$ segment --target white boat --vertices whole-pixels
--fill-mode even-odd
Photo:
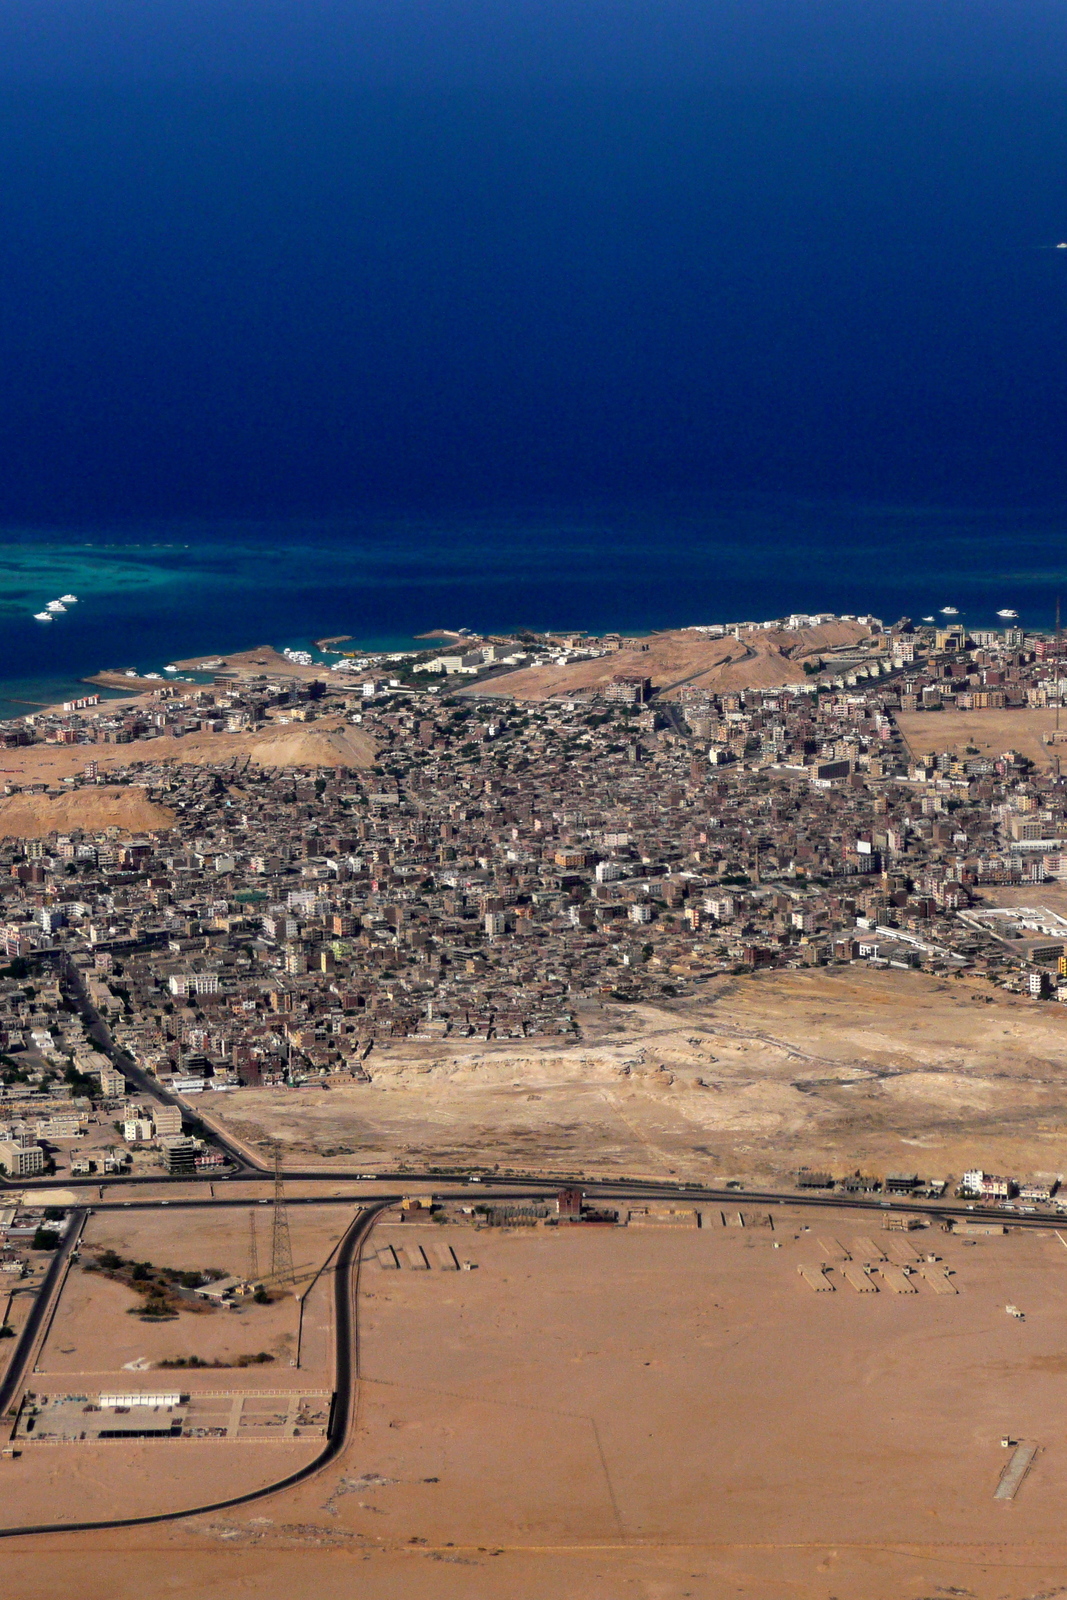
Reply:
[[[175,673],[179,670],[177,666],[173,664],[165,666],[164,671],[167,673]]]
[[[936,619],[932,616],[927,616],[920,619],[926,623],[933,623]]]
[[[78,599],[76,595],[68,593],[60,597],[61,601],[66,605],[77,603]]]
[[[148,672],[143,675],[146,679],[160,679],[162,674],[154,672]]]
[[[959,613],[957,608],[949,606],[941,607],[940,614],[944,616],[957,616]]]
[[[47,611],[43,611],[34,614],[34,619],[44,622],[50,622],[54,620],[52,614]]]
[[[1018,611],[1011,609],[1002,609],[997,612],[998,617],[1003,619],[1012,620],[1018,618]]]

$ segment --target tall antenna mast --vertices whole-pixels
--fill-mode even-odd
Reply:
[[[271,1256],[271,1280],[280,1283],[294,1281],[294,1272],[289,1225],[281,1168],[281,1144],[275,1139],[273,1148],[274,1162],[274,1190]]]
[[[249,1265],[248,1278],[251,1283],[259,1279],[259,1266],[257,1232],[256,1213],[254,1207],[249,1210]]]

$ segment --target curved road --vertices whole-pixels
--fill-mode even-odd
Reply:
[[[358,1376],[358,1346],[355,1290],[358,1285],[358,1263],[363,1242],[385,1202],[368,1207],[353,1220],[338,1249],[334,1283],[335,1295],[336,1361],[334,1406],[329,1420],[326,1447],[310,1463],[285,1477],[260,1488],[222,1500],[185,1509],[136,1517],[66,1523],[37,1524],[20,1527],[0,1527],[0,1538],[79,1531],[92,1531],[157,1524],[227,1510],[294,1486],[316,1474],[338,1456],[346,1444],[353,1416],[354,1381]]]
[[[367,1196],[305,1196],[288,1198],[288,1206],[360,1203],[363,1207],[343,1237],[337,1253],[334,1285],[336,1342],[335,1396],[325,1449],[305,1467],[263,1487],[224,1500],[180,1510],[130,1518],[0,1528],[0,1539],[30,1534],[101,1530],[174,1521],[244,1505],[302,1482],[333,1461],[345,1447],[353,1414],[354,1381],[358,1376],[358,1330],[355,1303],[361,1247],[379,1213],[400,1199],[398,1193]],[[602,1200],[662,1197],[705,1203],[776,1205],[873,1211],[901,1210],[925,1212],[933,1220],[963,1218],[1003,1222],[1018,1227],[1054,1227],[1056,1218],[1038,1214],[1022,1214],[992,1207],[978,1209],[959,1202],[916,1202],[903,1197],[897,1202],[835,1194],[803,1194],[709,1188],[673,1182],[602,1180],[582,1184],[585,1194]],[[79,1222],[69,1227],[51,1265],[0,1386],[0,1415],[18,1392],[33,1345],[50,1307],[69,1254],[82,1230]],[[148,1209],[170,1206],[177,1210],[251,1205],[249,1197],[96,1202],[91,1210]],[[558,1178],[548,1181],[506,1179],[478,1186],[479,1199],[515,1199],[560,1187]],[[336,1183],[344,1175],[315,1173],[311,1176]],[[441,1183],[441,1173],[408,1175]],[[89,1211],[80,1208],[74,1215],[83,1223]],[[391,1174],[378,1181],[388,1182],[401,1175]]]

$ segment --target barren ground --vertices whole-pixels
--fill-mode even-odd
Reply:
[[[583,1018],[583,1041],[405,1042],[375,1048],[366,1063],[372,1084],[298,1090],[244,1090],[203,1108],[251,1144],[275,1133],[288,1143],[290,1161],[383,1170],[407,1165],[492,1166],[528,1171],[781,1182],[801,1164],[837,1172],[913,1170],[933,1176],[955,1175],[974,1165],[1017,1172],[1067,1169],[1067,1089],[1061,1065],[1067,1042],[1067,1007],[1012,998],[986,984],[936,980],[921,974],[850,967],[724,980],[699,1001],[659,1008],[611,1006]]]
[[[896,721],[914,755],[918,757],[930,752],[954,751],[962,756],[969,745],[985,757],[997,757],[1012,748],[1042,767],[1050,765],[1050,749],[1042,743],[1042,734],[1055,730],[1056,716],[1055,709],[1014,708],[1009,710],[947,711],[897,714]],[[1067,719],[1061,718],[1061,725],[1067,730]]]
[[[834,1264],[835,1293],[813,1294],[796,1269],[827,1259],[803,1213],[775,1207],[773,1227],[725,1227],[713,1213],[702,1230],[491,1230],[378,1227],[376,1240],[448,1241],[479,1264],[472,1273],[385,1271],[367,1262],[361,1291],[362,1377],[357,1431],[343,1459],[307,1484],[227,1514],[129,1532],[28,1539],[5,1547],[5,1591],[15,1600],[48,1600],[69,1588],[85,1600],[194,1596],[387,1600],[683,1600],[783,1600],[1051,1599],[1067,1590],[1067,1548],[1059,1515],[1067,1484],[1062,1326],[1067,1304],[1067,1252],[1052,1231],[964,1241],[933,1230],[892,1239],[940,1256],[958,1293],[938,1297],[924,1280],[915,1295],[856,1294]],[[172,1473],[239,1472],[242,1446],[140,1446],[142,1476],[173,1494]],[[113,1448],[66,1446],[54,1468],[53,1498],[79,1493]],[[1008,1456],[1002,1435],[1036,1444],[1039,1453],[1014,1502],[992,1498]],[[870,1259],[855,1238],[871,1226],[843,1212],[820,1214],[816,1233]],[[15,1501],[26,1457],[0,1464],[6,1504]],[[1023,1322],[1004,1314],[1006,1302],[1025,1310]]]
[[[67,832],[72,829],[101,830],[114,826],[132,832],[169,830],[174,820],[174,811],[150,801],[142,788],[99,786],[53,797],[44,795],[14,795],[0,800],[0,837],[43,838],[52,832]]]
[[[140,1298],[122,1284],[73,1266],[49,1332],[27,1387],[42,1394],[180,1390],[197,1393],[333,1389],[332,1279],[327,1272],[306,1298],[300,1368],[294,1368],[299,1307],[292,1289],[265,1307],[245,1302],[239,1311],[184,1312],[174,1321],[148,1322],[134,1315]],[[8,1480],[0,1474],[4,1505],[3,1524],[143,1514],[220,1499],[286,1475],[321,1450],[321,1440],[278,1442],[259,1447],[239,1441],[180,1441],[27,1446]],[[83,1235],[83,1262],[93,1257],[85,1245],[104,1245],[125,1257],[189,1270],[213,1266],[242,1273],[248,1267],[249,1211],[243,1208],[213,1212],[94,1213]],[[294,1209],[289,1223],[296,1266],[323,1263],[352,1216],[346,1207]],[[275,1356],[273,1363],[240,1368],[161,1369],[161,1360],[192,1356],[224,1362],[263,1350]],[[257,1209],[260,1272],[268,1271],[270,1255],[270,1208]]]

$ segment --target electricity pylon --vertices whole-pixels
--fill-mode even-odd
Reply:
[[[293,1282],[294,1272],[289,1225],[281,1168],[281,1147],[279,1141],[274,1141],[274,1191],[270,1278],[277,1282]]]

